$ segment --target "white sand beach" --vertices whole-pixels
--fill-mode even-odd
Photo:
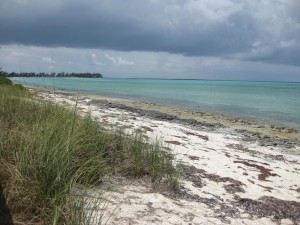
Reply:
[[[109,181],[114,187],[105,194],[107,201],[107,213],[104,217],[112,224],[250,224],[283,224],[288,225],[300,223],[300,154],[299,135],[296,131],[285,128],[279,128],[234,118],[228,118],[167,106],[160,106],[156,104],[90,95],[58,92],[39,90],[38,95],[43,98],[70,107],[77,107],[79,113],[83,115],[90,112],[93,119],[100,122],[102,126],[110,129],[120,127],[131,133],[138,129],[143,131],[146,139],[151,142],[159,140],[163,145],[166,151],[170,151],[175,155],[174,163],[181,169],[180,190],[176,193],[172,193],[162,190],[153,191],[151,184],[141,180],[130,180],[120,177]],[[94,210],[94,216],[97,217],[97,210]]]

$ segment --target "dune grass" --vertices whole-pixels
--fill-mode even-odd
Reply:
[[[142,135],[138,133],[131,136],[126,135],[121,131],[108,132],[102,128],[88,116],[82,117],[76,113],[76,108],[69,110],[55,104],[39,100],[25,89],[4,84],[0,88],[0,180],[8,205],[14,216],[14,220],[27,224],[89,224],[82,202],[84,197],[80,199],[75,190],[93,187],[98,187],[102,177],[115,174],[132,177],[149,177],[153,183],[158,183],[162,182],[171,188],[176,188],[178,184],[178,173],[172,162],[172,155],[163,151],[159,143],[151,144],[145,142]]]

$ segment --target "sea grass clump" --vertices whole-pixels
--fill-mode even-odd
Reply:
[[[15,85],[4,85],[0,89],[0,183],[2,187],[6,202],[16,223],[25,224],[87,224],[90,218],[87,214],[85,201],[88,190],[101,189],[101,181],[103,177],[111,177],[115,175],[121,175],[125,177],[143,177],[148,178],[154,183],[162,183],[174,187],[178,184],[178,174],[172,163],[173,158],[170,153],[163,152],[159,144],[150,144],[145,142],[142,135],[136,134],[129,136],[121,131],[108,131],[103,128],[88,115],[84,117],[78,115],[76,106],[70,110],[56,104],[40,100],[26,90]],[[100,196],[96,197],[96,201],[104,201]]]

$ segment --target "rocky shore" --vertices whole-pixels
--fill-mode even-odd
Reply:
[[[127,132],[143,132],[145,140],[152,141],[159,140],[166,151],[171,151],[174,155],[174,162],[181,172],[179,189],[175,192],[168,191],[161,187],[156,187],[155,192],[149,182],[142,180],[131,180],[121,177],[110,178],[106,183],[109,187],[105,193],[106,203],[105,207],[107,213],[103,216],[103,206],[96,206],[92,212],[95,220],[100,217],[105,218],[112,224],[287,224],[300,224],[300,155],[299,134],[297,130],[269,125],[263,125],[237,118],[231,118],[220,115],[212,115],[207,113],[150,103],[99,96],[64,92],[57,92],[34,89],[41,98],[71,107],[76,107],[79,113],[83,115],[89,113],[92,118],[108,129],[122,128]]]
[[[151,118],[163,121],[170,121],[181,124],[185,126],[189,126],[200,130],[212,131],[221,128],[225,128],[231,125],[226,126],[220,122],[210,122],[198,120],[191,118],[181,118],[176,115],[174,115],[163,112],[163,108],[166,106],[160,106],[160,111],[157,111],[149,109],[143,109],[126,105],[122,103],[113,103],[106,100],[98,100],[94,99],[89,103],[98,106],[101,108],[114,108],[128,111],[136,114],[140,116]],[[280,147],[289,151],[290,151],[296,147],[298,140],[295,135],[295,138],[285,138],[278,136],[269,136],[265,134],[258,131],[250,131],[253,129],[234,129],[235,132],[242,135],[244,141],[254,142],[258,142],[260,146],[267,146]],[[282,128],[276,127],[278,128],[273,127],[277,132],[281,131],[281,136],[287,136],[287,133],[292,134],[298,134],[298,130],[281,127]],[[262,132],[264,132],[267,128],[267,124],[265,128]],[[255,124],[249,121],[248,124]],[[148,103],[149,105],[153,105],[153,103]],[[272,127],[271,125],[269,129]],[[259,128],[256,129],[259,130]]]

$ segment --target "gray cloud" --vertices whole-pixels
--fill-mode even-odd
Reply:
[[[299,15],[300,7],[299,1],[295,0],[254,1],[220,0],[201,1],[193,0],[147,0],[143,1],[137,0],[122,1],[112,0],[89,0],[85,1],[73,0],[2,0],[0,4],[0,44],[20,44],[38,46],[84,48],[95,48],[120,51],[134,51],[165,52],[193,56],[212,56],[242,60],[259,61],[271,63],[288,64],[299,66],[300,34],[300,19]]]
[[[139,51],[131,52],[94,49],[67,48],[63,47],[54,48],[50,47],[40,47],[20,45],[3,45],[0,51],[0,61],[5,71],[12,72],[54,72],[101,72],[105,77],[116,78],[142,78],[153,78],[208,79],[252,80],[263,81],[269,80],[276,81],[300,81],[300,67],[284,65],[269,64],[253,61],[245,61],[229,59],[223,59],[219,57],[205,57],[193,56],[191,57],[178,54],[171,54],[163,52],[143,52]]]

